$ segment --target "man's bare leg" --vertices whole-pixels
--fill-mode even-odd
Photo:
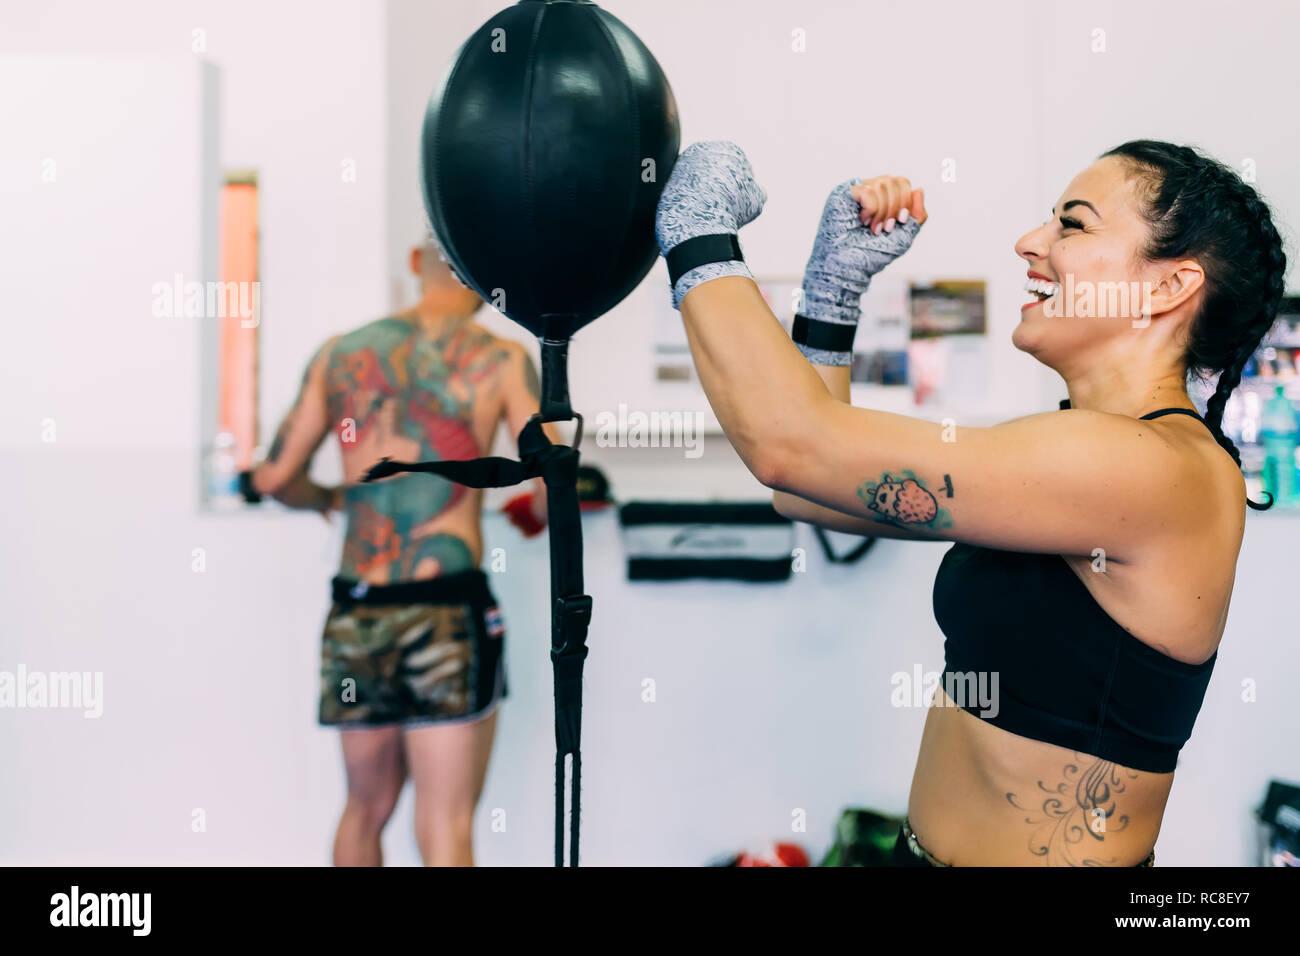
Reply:
[[[443,726],[434,725],[409,729],[405,735],[407,765],[415,787],[415,831],[420,852],[425,866],[473,866],[472,829],[474,812],[482,792],[494,736],[497,712],[495,707],[490,715],[480,720]]]
[[[406,775],[401,727],[394,726],[362,730],[352,729],[340,731],[347,781],[347,802],[337,830],[333,851],[333,861],[336,866],[382,866],[381,834],[399,799]]]

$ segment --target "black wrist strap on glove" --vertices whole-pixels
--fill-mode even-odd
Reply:
[[[797,314],[794,318],[791,337],[794,343],[816,349],[831,352],[848,352],[852,351],[856,330],[856,325],[825,322]]]
[[[715,262],[744,261],[737,236],[731,233],[698,236],[681,242],[668,251],[665,257],[669,272],[670,285],[675,287],[678,280],[689,271],[702,265]]]

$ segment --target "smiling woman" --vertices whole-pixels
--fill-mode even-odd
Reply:
[[[934,611],[945,638],[945,677],[927,721],[898,852],[902,859],[942,865],[1149,865],[1180,750],[1190,735],[1217,657],[1244,527],[1245,490],[1236,449],[1220,429],[1224,403],[1277,311],[1286,261],[1266,206],[1232,171],[1186,147],[1140,140],[1110,151],[1069,183],[1050,221],[1021,237],[1014,251],[1029,264],[1030,294],[1012,343],[1061,375],[1070,396],[1061,409],[984,428],[960,428],[849,406],[848,365],[861,296],[873,275],[907,250],[926,218],[923,196],[901,177],[853,180],[836,187],[827,202],[804,280],[803,308],[790,341],[750,279],[734,233],[758,215],[766,198],[742,152],[732,144],[697,144],[684,152],[661,197],[658,232],[701,382],[725,431],[752,474],[775,491],[774,503],[788,517],[862,535],[952,542],[934,585]],[[1188,374],[1221,373],[1203,421],[1186,392]],[[995,707],[963,699],[968,682],[1000,688]],[[1062,294],[1085,289],[1084,310],[1058,308]]]

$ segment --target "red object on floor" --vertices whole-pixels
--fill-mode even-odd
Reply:
[[[501,510],[526,538],[535,536],[545,529],[545,522],[538,519],[534,512],[534,493],[528,492],[516,496],[504,504]]]
[[[798,845],[791,843],[776,843],[765,853],[758,855],[742,852],[735,865],[745,867],[809,867],[811,863],[807,853]]]

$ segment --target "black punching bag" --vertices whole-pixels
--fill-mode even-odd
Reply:
[[[563,340],[623,300],[647,274],[658,254],[653,225],[658,198],[679,150],[679,127],[674,97],[662,70],[647,48],[621,21],[587,0],[523,0],[488,19],[459,50],[451,68],[429,101],[423,127],[421,169],[425,207],[439,243],[458,276],[504,314],[544,340]]]
[[[547,488],[551,584],[551,656],[555,680],[555,862],[564,863],[566,757],[571,758],[569,863],[577,866],[580,809],[582,676],[593,599],[583,592],[581,519],[576,489],[582,418],[569,407],[566,351],[572,334],[622,301],[646,275],[658,256],[653,224],[659,196],[678,154],[679,132],[675,100],[662,70],[643,44],[620,21],[586,0],[522,0],[489,20],[466,41],[426,109],[421,150],[421,176],[426,209],[436,237],[456,274],[489,302],[542,340],[541,408],[519,435],[520,461],[496,458],[418,463],[382,462],[369,472],[368,481],[405,471],[430,472],[473,487],[506,487],[541,475]],[[540,422],[577,418],[573,447],[551,444]]]

